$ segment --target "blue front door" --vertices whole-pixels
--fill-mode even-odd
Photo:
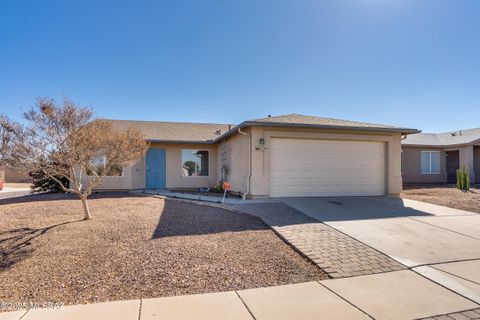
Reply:
[[[146,189],[164,189],[166,186],[166,154],[165,149],[153,148],[148,150],[146,158]]]

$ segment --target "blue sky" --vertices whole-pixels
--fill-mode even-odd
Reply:
[[[93,106],[99,116],[120,119],[235,123],[272,114],[296,113],[407,126],[435,132],[480,126],[480,1],[454,0],[324,0],[241,0],[144,1],[2,0],[0,4],[0,111],[18,119],[22,111],[33,105],[37,96],[49,96],[59,100],[65,94],[81,105]]]

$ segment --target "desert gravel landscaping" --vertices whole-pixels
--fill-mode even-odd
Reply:
[[[461,191],[450,185],[443,186],[405,187],[402,193],[402,198],[416,200],[452,208],[480,213],[480,190],[477,186],[472,188],[467,192]]]
[[[90,202],[93,217],[92,221],[81,221],[83,214],[80,201],[68,195],[42,195],[0,200],[0,301],[10,301],[61,302],[67,304],[73,304],[221,291],[269,286],[325,279],[326,275],[317,267],[302,257],[280,239],[256,217],[234,213],[218,208],[176,200],[171,200],[117,193],[93,196]]]

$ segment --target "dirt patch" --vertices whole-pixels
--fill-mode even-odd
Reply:
[[[451,186],[433,186],[431,187],[409,187],[405,188],[401,195],[403,198],[422,201],[425,202],[449,207],[457,209],[480,213],[480,188],[473,188],[467,192],[461,191]]]
[[[82,214],[80,201],[64,195],[40,195],[0,201],[0,300],[8,302],[26,301],[45,302],[62,302],[67,304],[90,303],[115,300],[144,298],[252,288],[324,279],[325,275],[321,270],[300,256],[281,240],[257,218],[247,215],[233,213],[222,209],[174,200],[119,194],[94,196],[90,202],[94,220],[81,222]]]

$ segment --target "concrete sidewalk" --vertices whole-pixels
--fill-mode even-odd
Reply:
[[[156,319],[169,320],[189,319],[208,320],[237,320],[327,319],[331,320],[342,319],[417,319],[452,314],[458,316],[444,319],[476,319],[480,317],[480,305],[433,282],[410,270],[401,270],[387,273],[316,282],[311,282],[264,288],[194,295],[102,303],[87,305],[68,306],[55,310],[39,309],[35,310],[0,313],[0,320],[40,320],[44,319],[63,320],[89,319],[150,320]]]
[[[4,189],[0,190],[0,199],[5,199],[23,196],[28,195],[30,194],[31,190],[30,188],[15,188],[5,187]]]
[[[180,199],[189,200],[200,201],[219,204],[222,203],[222,198],[220,193],[219,196],[208,196],[200,194],[196,194],[185,192],[173,192],[169,190],[143,190],[141,191],[133,191],[130,193],[141,193],[150,195],[163,196],[163,197]],[[267,203],[277,202],[277,200],[271,199],[247,199],[226,197],[223,204],[235,204],[258,203],[262,203],[269,202]]]

